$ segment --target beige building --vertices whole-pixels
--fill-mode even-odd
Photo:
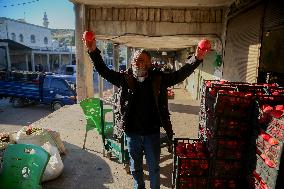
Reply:
[[[77,55],[77,61],[82,62],[87,62],[86,54],[83,54],[83,44],[79,40],[84,30],[89,29],[95,31],[98,39],[107,40],[117,44],[122,44],[132,48],[144,48],[155,51],[176,51],[184,57],[183,53],[188,54],[188,48],[194,48],[200,39],[205,38],[209,39],[212,43],[216,54],[211,54],[187,81],[186,88],[191,92],[193,99],[198,99],[200,95],[200,90],[204,79],[222,79],[241,82],[263,82],[263,78],[267,78],[268,73],[280,75],[284,73],[281,61],[283,55],[281,47],[283,24],[284,14],[282,1],[262,0],[248,0],[244,1],[224,0],[195,0],[191,1],[183,0],[159,0],[151,1],[147,0],[141,1],[117,0],[106,1],[98,0],[71,0],[75,6],[76,19]],[[87,83],[89,79],[82,77],[85,73],[84,64],[80,64],[81,75],[79,75],[80,84],[83,90],[88,87]],[[82,93],[82,96],[88,96],[93,94]],[[272,47],[278,47],[274,51]]]

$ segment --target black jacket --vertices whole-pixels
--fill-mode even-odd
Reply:
[[[127,125],[127,119],[129,108],[131,104],[135,87],[135,79],[132,74],[131,69],[123,73],[117,72],[108,68],[104,63],[102,58],[100,54],[100,50],[96,49],[95,51],[89,53],[91,59],[93,63],[95,68],[102,77],[111,83],[119,88],[117,102],[119,106],[116,110],[117,115],[116,120],[115,133],[119,138]],[[172,138],[173,133],[168,106],[167,91],[167,87],[172,86],[181,82],[189,76],[198,67],[201,62],[192,56],[183,67],[176,71],[170,73],[166,73],[153,69],[149,71],[149,75],[152,79],[152,83],[154,96],[161,124],[161,125],[165,130],[170,138]]]

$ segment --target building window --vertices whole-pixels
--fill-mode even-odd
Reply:
[[[15,41],[16,41],[16,37],[15,33],[11,33],[11,39]]]
[[[46,37],[44,37],[44,44],[48,44],[48,38]]]
[[[31,43],[35,43],[36,42],[35,35],[31,35]]]
[[[20,34],[19,37],[19,41],[21,42],[25,41],[24,40],[23,34]]]

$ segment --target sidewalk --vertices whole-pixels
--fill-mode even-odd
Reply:
[[[55,180],[43,183],[43,189],[128,189],[133,189],[133,181],[132,176],[126,173],[123,165],[102,156],[102,143],[101,136],[96,133],[96,131],[89,131],[88,134],[86,145],[87,150],[82,150],[86,121],[79,104],[71,106],[63,107],[63,108],[32,124],[37,127],[50,128],[59,132],[68,152],[63,158],[64,164],[64,170],[61,176]],[[169,105],[171,112],[171,117],[174,127],[175,137],[188,137],[193,138],[197,137],[198,114],[199,108],[199,102],[190,100],[187,92],[182,89],[174,89],[175,93],[175,99],[169,100]],[[168,153],[166,148],[163,148],[161,155],[161,188],[166,189],[171,188],[172,154]],[[145,171],[146,188],[149,188],[149,176],[147,171]]]

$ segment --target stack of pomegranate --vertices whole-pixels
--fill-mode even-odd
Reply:
[[[280,178],[282,174],[283,177],[284,171],[280,166],[280,162],[284,163],[283,153],[284,131],[284,90],[273,87],[269,89],[269,95],[258,95],[256,101],[258,106],[257,107],[259,111],[256,118],[256,125],[258,129],[255,138],[255,152],[256,159],[253,163],[255,167],[251,176],[251,182],[252,188],[265,188],[269,189],[278,188],[282,188]]]
[[[214,123],[214,107],[216,100],[218,92],[221,91],[225,92],[230,91],[234,91],[238,90],[235,87],[223,85],[225,81],[211,80],[206,80],[203,85],[201,95],[200,109],[199,116],[199,138],[206,140],[209,136],[207,135],[210,135],[210,131],[208,129],[208,125],[212,126]]]
[[[209,167],[209,155],[206,149],[206,145],[204,141],[182,138],[175,138],[174,143],[174,165],[173,180],[173,184],[178,188],[190,188],[207,189],[208,185]]]
[[[241,188],[265,188],[270,189],[279,187],[277,180],[281,175],[284,176],[280,163],[283,158],[284,126],[284,89],[282,89],[275,84],[254,84],[238,82],[232,82],[212,80],[205,81],[202,89],[199,119],[199,138],[203,143],[199,141],[192,144],[178,142],[179,139],[175,139],[174,169],[174,181],[177,188],[210,188],[214,189]],[[202,143],[203,148],[195,148],[200,143]],[[201,154],[207,154],[203,157]]]

